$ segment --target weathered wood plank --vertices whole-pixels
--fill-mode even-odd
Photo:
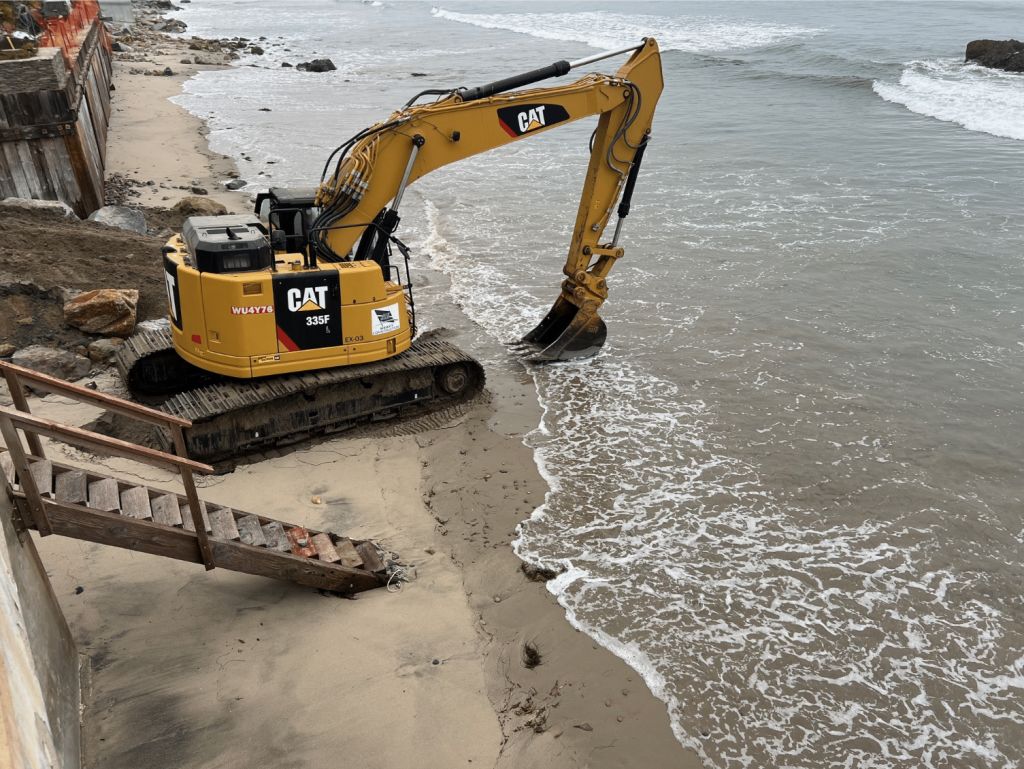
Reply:
[[[96,510],[108,512],[120,510],[120,496],[117,481],[109,478],[104,479],[90,483],[88,493],[88,506]]]
[[[291,544],[285,532],[284,526],[278,521],[272,521],[262,526],[262,528],[268,548],[283,552],[291,552]]]
[[[145,487],[131,487],[124,490],[121,494],[121,507],[123,514],[133,518],[148,519],[152,517],[149,493]]]
[[[267,542],[258,518],[253,515],[247,515],[237,519],[236,523],[239,533],[241,541],[245,544],[253,546],[262,547],[266,546]]]
[[[240,543],[212,540],[216,566],[255,575],[269,577],[336,592],[351,593],[378,587],[382,584],[381,580],[365,571],[347,568],[339,564],[328,564],[315,559],[304,558],[263,548],[254,548]]]
[[[152,515],[154,521],[161,524],[169,526],[182,526],[182,521],[181,512],[177,495],[173,494],[163,494],[156,497],[151,500]]]
[[[362,558],[357,551],[351,540],[347,538],[342,538],[335,544],[335,548],[343,565],[354,568],[358,568],[362,566],[363,562]]]
[[[51,461],[43,459],[43,460],[30,461],[30,471],[40,493],[44,496],[52,496],[53,490],[53,465]]]
[[[54,533],[75,538],[190,562],[202,563],[195,535],[176,529],[172,529],[139,519],[131,518],[82,506],[46,501],[45,506]]]
[[[311,558],[316,555],[316,551],[311,542],[309,532],[303,527],[297,526],[287,530],[286,534],[291,546],[291,553],[297,556]]]
[[[188,531],[195,531],[194,525],[189,504],[186,502],[181,502],[181,514],[184,528]],[[211,527],[206,502],[200,501],[200,510],[205,526],[207,532],[211,532]]]
[[[238,540],[240,537],[233,512],[228,508],[220,508],[209,511],[209,518],[212,528],[212,536],[219,539],[228,540]]]
[[[318,533],[310,539],[316,551],[319,560],[326,562],[333,563],[342,560],[332,543],[329,535],[325,533]]]
[[[370,542],[363,542],[355,546],[356,550],[362,559],[363,563],[363,568],[374,573],[384,572],[386,568],[385,564],[381,559],[376,548]]]
[[[55,477],[54,491],[57,501],[66,503],[79,504],[86,504],[88,497],[88,485],[86,472],[81,470],[70,470],[59,473]]]

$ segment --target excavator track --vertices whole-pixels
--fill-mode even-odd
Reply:
[[[361,423],[423,414],[449,408],[472,399],[482,390],[486,376],[479,363],[431,331],[415,339],[407,351],[395,357],[371,363],[249,380],[214,377],[188,364],[179,365],[169,329],[142,332],[125,341],[115,360],[123,380],[134,394],[145,397],[177,384],[180,391],[172,393],[160,406],[163,411],[192,421],[184,436],[190,457],[213,464],[220,464],[261,451],[340,431]]]

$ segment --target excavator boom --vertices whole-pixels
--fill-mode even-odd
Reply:
[[[663,84],[658,45],[652,37],[635,46],[573,62],[561,61],[544,68],[479,87],[445,92],[427,91],[442,97],[430,104],[414,106],[412,102],[386,120],[363,131],[336,151],[337,161],[320,185],[316,202],[323,208],[309,236],[318,258],[335,262],[354,252],[354,258],[383,261],[387,243],[398,224],[398,206],[408,184],[441,167],[589,116],[599,116],[575,225],[563,271],[565,277],[559,295],[547,317],[522,339],[533,360],[562,360],[595,353],[605,341],[606,328],[596,311],[608,296],[607,275],[624,250],[617,243]],[[590,74],[569,85],[510,91],[626,51],[632,54],[615,75]],[[610,243],[602,239],[620,195],[619,220]]]

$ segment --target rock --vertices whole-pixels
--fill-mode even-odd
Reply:
[[[204,195],[204,196],[208,194],[208,190],[200,186],[192,186],[190,191],[195,195]]]
[[[138,303],[139,291],[135,289],[111,289],[107,288],[84,292],[68,300],[64,305],[64,319],[66,324],[88,333],[103,334],[126,337],[134,331],[136,320],[136,310]]]
[[[16,345],[5,343],[0,345],[0,358],[7,358],[12,356],[17,350]]]
[[[241,179],[233,179],[225,184],[225,187],[230,190],[238,190],[246,186],[247,182]]]
[[[1024,43],[1013,39],[1003,41],[989,40],[975,40],[968,43],[965,54],[965,61],[991,68],[999,69],[1010,72],[1024,72]]]
[[[88,358],[95,363],[103,363],[109,361],[117,352],[120,347],[124,344],[124,340],[119,338],[108,338],[94,341],[88,345]]]
[[[280,67],[288,68],[292,68],[293,66],[291,63],[287,62],[282,62]]]
[[[183,33],[187,28],[186,23],[178,19],[167,19],[157,22],[152,28],[152,30],[157,32],[174,33]]]
[[[258,111],[266,112],[270,112],[273,111],[269,108],[265,107],[261,107]]]
[[[297,65],[297,70],[312,72],[322,72],[333,71],[338,69],[330,59],[316,59],[308,62],[302,62]]]
[[[41,200],[9,197],[0,200],[0,207],[15,208],[37,210],[49,210],[63,214],[65,218],[78,220],[78,218],[73,209],[68,205],[62,201]]]
[[[255,55],[262,55],[265,53],[264,49],[259,46],[254,45],[249,48],[249,53]]]
[[[32,345],[16,352],[12,357],[12,363],[52,376],[71,381],[81,379],[89,373],[91,366],[90,361],[86,358],[66,350],[55,349],[39,345]]]
[[[147,228],[145,218],[141,211],[137,209],[119,205],[110,205],[98,209],[88,216],[88,220],[108,226],[130,231],[143,235],[147,234]]]
[[[222,204],[208,198],[190,196],[184,198],[174,205],[172,210],[180,214],[187,216],[195,215],[206,216],[222,215],[227,213],[226,207]]]

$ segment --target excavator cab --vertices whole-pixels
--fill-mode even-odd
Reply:
[[[309,261],[309,232],[320,209],[315,205],[316,188],[285,188],[275,187],[258,194],[255,203],[255,214],[268,222],[271,242],[275,251],[302,254]]]

